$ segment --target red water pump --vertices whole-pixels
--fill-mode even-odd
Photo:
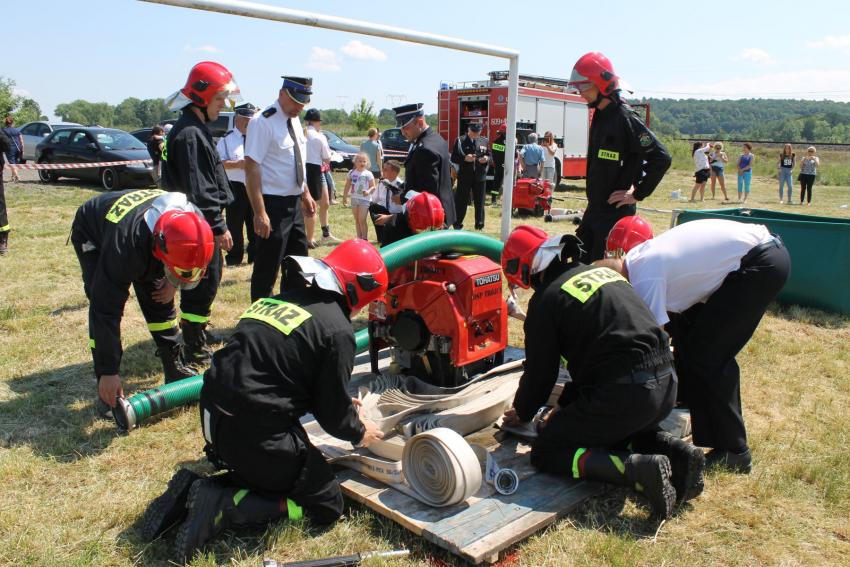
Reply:
[[[530,213],[536,216],[541,216],[546,212],[550,210],[553,196],[552,183],[547,180],[530,178],[521,178],[517,180],[512,193],[512,208],[519,212]]]
[[[502,363],[507,342],[507,310],[502,291],[502,275],[500,266],[484,256],[448,253],[419,260],[391,273],[389,289],[384,298],[370,304],[369,320],[370,352],[373,373],[378,371],[378,351],[390,346],[392,359],[400,373],[411,374],[437,386],[455,386],[463,384],[473,376]]]

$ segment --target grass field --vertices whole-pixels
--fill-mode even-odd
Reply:
[[[97,420],[93,407],[95,387],[87,344],[87,305],[75,256],[66,241],[75,208],[99,189],[68,180],[45,186],[34,181],[6,185],[11,226],[10,254],[0,261],[0,565],[57,566],[169,565],[171,539],[142,543],[134,525],[149,501],[159,493],[178,466],[210,470],[204,459],[196,409],[178,410],[125,436],[117,434],[112,423]],[[661,525],[647,520],[645,511],[630,501],[619,515],[606,514],[603,500],[595,500],[514,548],[509,565],[690,565],[846,566],[850,552],[850,427],[846,412],[850,406],[850,318],[808,309],[774,306],[739,358],[742,368],[742,396],[756,465],[751,476],[709,473],[704,494]],[[391,565],[454,565],[452,557],[363,508],[352,505],[343,521],[324,533],[282,521],[263,530],[229,534],[191,565],[206,566],[219,564],[259,567],[264,556],[293,561],[368,550],[410,547],[411,558]],[[160,368],[136,302],[128,301],[123,326],[124,357],[122,375],[127,394],[158,385]],[[249,266],[227,269],[212,318],[217,331],[227,333],[248,304]],[[849,217],[850,187],[815,186],[813,207],[782,206],[786,211]],[[645,205],[657,209],[721,206],[719,201],[690,204],[668,200],[672,189],[691,190],[692,171],[672,170]],[[779,208],[775,180],[756,175],[750,207]],[[354,236],[350,210],[332,207],[332,230],[340,237]],[[581,183],[557,194],[571,208],[583,207]],[[658,232],[668,228],[670,214],[652,211],[645,214]],[[487,233],[497,236],[499,208],[488,208]],[[572,231],[572,225],[533,222],[549,230]],[[521,328],[512,322],[511,342],[522,346]]]

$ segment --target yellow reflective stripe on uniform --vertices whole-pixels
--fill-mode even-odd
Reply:
[[[95,340],[90,338],[88,345],[90,349],[95,349]]]
[[[572,277],[562,284],[561,289],[571,295],[582,303],[586,302],[600,287],[606,284],[618,281],[627,281],[623,276],[611,269],[606,267],[597,267],[576,275]]]
[[[598,153],[598,157],[601,159],[611,160],[615,161],[619,161],[619,152],[608,150],[603,149],[599,149]]]
[[[283,301],[270,298],[263,298],[252,304],[240,317],[240,319],[247,318],[255,319],[261,321],[270,325],[286,335],[288,335],[305,321],[311,317],[310,313],[299,306]]]
[[[106,215],[106,220],[115,223],[119,222],[131,211],[140,205],[161,195],[167,193],[163,190],[159,189],[146,189],[127,193],[115,202]]]
[[[289,520],[297,521],[303,519],[303,509],[293,501],[287,498],[287,508],[288,516]]]
[[[167,135],[163,137],[162,144],[161,161],[167,161]]]
[[[178,325],[178,321],[175,317],[175,319],[168,321],[163,322],[147,323],[148,330],[152,332],[164,331],[175,327]]]
[[[496,143],[492,144],[492,149],[495,151],[499,151],[503,152],[506,150],[506,146],[503,144],[499,144]]]
[[[0,232],[5,232],[10,231],[10,226],[11,225],[7,224],[3,226],[0,226]]]
[[[186,320],[190,322],[197,323],[206,323],[210,320],[210,316],[204,316],[183,312],[180,316],[181,319]]]
[[[238,507],[241,501],[249,492],[247,489],[239,489],[234,495],[232,499],[234,505]]]
[[[623,462],[618,456],[614,455],[609,455],[609,458],[620,473],[621,474],[625,474],[625,467]]]

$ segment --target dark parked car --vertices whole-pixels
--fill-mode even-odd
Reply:
[[[403,162],[406,157],[410,147],[410,142],[404,138],[399,128],[390,128],[382,132],[380,138],[384,153],[384,161],[391,159],[399,160]]]
[[[341,155],[343,159],[340,163],[332,161],[331,165],[333,169],[353,169],[353,157],[359,152],[359,147],[346,142],[332,131],[322,129],[321,131],[327,138],[329,147],[335,152]]]
[[[139,140],[145,145],[146,145],[152,134],[153,128],[143,128],[130,132],[131,135],[135,137]]]
[[[154,172],[148,151],[142,142],[128,133],[117,129],[76,127],[54,132],[36,148],[36,162],[56,164],[69,163],[87,163],[141,160],[147,160],[142,163],[124,165],[70,169],[38,170],[40,179],[44,182],[51,182],[61,177],[70,177],[79,179],[97,181],[107,190],[114,190],[125,187],[148,186],[155,184]]]

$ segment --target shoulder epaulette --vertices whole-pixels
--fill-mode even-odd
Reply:
[[[270,107],[268,108],[262,112],[262,116],[266,118],[268,118],[272,116],[276,113],[277,109],[274,107]]]
[[[225,137],[231,134],[234,130],[232,129],[225,132],[222,137]]]

